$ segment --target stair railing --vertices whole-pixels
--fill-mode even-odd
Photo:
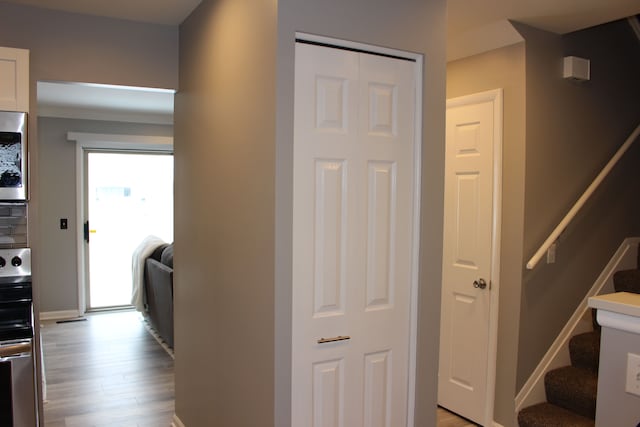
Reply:
[[[622,145],[573,206],[527,263],[526,268],[530,270],[534,268],[549,249],[556,241],[591,196],[632,144],[636,140],[640,134],[640,126],[639,124]]]

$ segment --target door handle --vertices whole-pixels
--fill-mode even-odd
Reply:
[[[4,346],[0,346],[0,359],[10,360],[10,358],[17,358],[26,356],[31,354],[32,349],[32,345],[30,340],[24,342],[20,342],[13,344]]]
[[[328,338],[321,338],[317,340],[317,343],[320,344],[328,343],[333,342],[349,340],[352,338],[349,336],[336,336],[338,337]]]
[[[486,288],[487,286],[487,284],[485,280],[481,278],[480,279],[473,282],[474,289],[475,288],[482,289],[482,290]]]
[[[84,238],[87,243],[89,243],[89,221],[87,220],[84,224]]]

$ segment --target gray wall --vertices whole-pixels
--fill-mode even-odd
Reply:
[[[48,118],[38,118],[38,143],[39,155],[42,160],[39,165],[38,173],[40,184],[39,236],[40,244],[39,256],[40,274],[39,286],[40,312],[78,310],[77,240],[82,237],[77,235],[76,196],[76,143],[67,140],[67,132],[74,132],[136,135],[173,136],[173,126],[135,124],[129,123]],[[59,228],[59,218],[68,218],[69,227],[66,231]]]
[[[638,102],[640,98],[640,44],[625,20],[567,35],[563,37],[524,26],[517,26],[526,41],[526,174],[523,249],[526,262],[640,121]],[[520,389],[623,239],[638,233],[638,196],[640,147],[634,147],[581,213],[560,238],[555,265],[542,263],[533,271],[523,270],[518,371],[516,390]],[[562,58],[566,55],[576,55],[591,59],[592,80],[580,85],[562,78]]]
[[[39,176],[40,163],[37,122],[36,87],[37,81],[55,81],[86,82],[148,87],[177,88],[178,78],[178,27],[148,24],[61,12],[0,2],[0,14],[2,21],[0,28],[0,46],[30,49],[30,145],[29,151],[30,167],[29,237],[34,259],[34,287],[36,312],[40,312],[39,283],[41,263],[47,264],[51,255],[41,251],[42,241],[39,228],[40,190],[41,180]]]
[[[524,43],[450,63],[447,67],[447,98],[499,87],[504,87],[503,195],[500,305],[495,410],[495,420],[505,426],[516,426],[513,400],[624,237],[638,235],[640,207],[637,196],[640,179],[640,146],[634,147],[560,239],[556,263],[548,265],[543,261],[532,272],[525,269],[526,262],[637,124],[640,118],[637,101],[639,95],[640,46],[624,21],[561,36],[515,24],[525,39]],[[562,79],[562,59],[567,54],[592,59],[592,81],[580,84]]]
[[[16,5],[0,1],[0,15],[3,19],[0,29],[0,42],[1,46],[31,49],[30,64],[32,99],[35,100],[35,82],[39,80],[104,83],[148,87],[177,88],[178,70],[178,28],[174,26],[159,25],[76,14]]]
[[[498,88],[503,88],[503,143],[501,257],[497,366],[494,419],[503,426],[515,426],[514,408],[515,389],[518,355],[518,332],[522,277],[521,268],[523,264],[522,241],[524,221],[525,105],[525,43],[521,43],[464,59],[447,63],[447,99]]]
[[[394,0],[352,0],[347,2],[338,0],[319,2],[312,0],[285,0],[279,2],[278,27],[279,32],[278,53],[278,99],[277,214],[276,288],[277,352],[276,378],[278,379],[276,425],[288,425],[289,407],[289,367],[291,279],[291,203],[292,183],[291,178],[293,135],[293,104],[294,32],[299,31],[400,49],[424,54],[423,122],[420,256],[419,265],[420,270],[418,304],[418,335],[415,426],[435,425],[435,408],[436,404],[442,256],[442,227],[444,168],[444,108],[446,69],[445,40],[446,1]]]
[[[40,178],[38,174],[41,161],[39,157],[37,119],[36,92],[36,82],[42,80],[101,83],[148,87],[177,88],[178,80],[178,27],[165,26],[72,14],[0,2],[0,16],[2,20],[0,27],[0,46],[30,49],[30,109],[31,119],[29,124],[30,140],[29,156],[30,168],[29,242],[33,252],[34,308],[36,313],[40,312],[40,280],[43,276],[40,266],[49,256],[42,249],[43,241],[40,235]],[[36,340],[35,353],[39,351],[39,344]]]
[[[274,287],[275,139],[276,1],[204,1],[180,27],[180,87],[175,104],[175,223],[174,296],[176,413],[186,426],[268,426],[273,424],[274,342]]]
[[[34,251],[34,284],[37,295],[41,263],[48,272],[55,261],[61,260],[58,255],[41,251],[40,245],[42,241],[39,228],[40,191],[40,161],[37,124],[36,85],[39,80],[101,83],[139,86],[177,88],[177,28],[58,12],[0,2],[0,14],[3,18],[3,24],[0,28],[0,46],[30,49],[30,95],[31,99],[30,144],[30,188],[31,200],[29,208],[30,243]],[[75,299],[63,303],[59,300],[45,303],[44,311],[65,307],[78,307]],[[71,269],[72,265],[65,264],[64,269]],[[42,167],[46,170],[52,167],[48,164]],[[44,157],[41,162],[49,162]],[[72,294],[63,293],[71,298]]]
[[[424,53],[425,60],[421,259],[416,426],[435,426],[441,264],[444,137],[445,50],[445,1],[340,1],[282,0],[275,10],[273,2],[205,1],[180,28],[180,89],[176,102],[176,255],[175,259],[176,305],[176,412],[185,425],[282,426],[290,425],[291,277],[291,241],[294,31],[301,31]],[[193,118],[200,126],[191,126]]]

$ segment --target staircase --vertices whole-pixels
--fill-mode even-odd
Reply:
[[[573,336],[570,341],[569,346],[571,365],[552,370],[547,373],[544,379],[547,402],[542,403],[525,408],[518,414],[519,427],[595,427],[595,417],[600,346],[600,328],[595,319],[595,310],[592,310],[593,324],[593,331]],[[637,269],[617,271],[614,275],[614,288],[616,292],[627,292],[640,293],[640,248],[638,249]]]

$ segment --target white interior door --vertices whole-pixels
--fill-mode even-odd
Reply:
[[[445,198],[442,305],[438,401],[440,405],[480,424],[489,425],[492,419],[493,405],[493,372],[495,368],[495,326],[496,312],[492,312],[492,304],[497,304],[497,299],[491,296],[497,293],[498,222],[499,178],[495,173],[500,165],[501,101],[495,99],[501,92],[495,91],[484,96],[460,98],[448,102],[446,123]]]
[[[414,149],[416,79],[414,62],[343,50],[298,43],[296,47],[295,92],[293,252],[292,426],[300,427],[399,427],[407,424],[410,321],[415,182]]]

